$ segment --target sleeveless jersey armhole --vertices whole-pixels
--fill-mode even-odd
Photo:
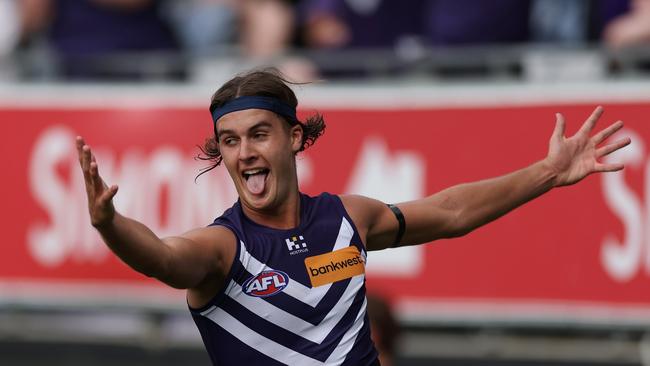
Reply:
[[[221,226],[231,231],[236,239],[236,249],[230,269],[227,275],[224,279],[223,287],[209,300],[207,304],[199,308],[194,308],[189,305],[189,302],[187,305],[191,313],[199,314],[209,309],[210,307],[215,306],[222,300],[225,295],[226,290],[234,277],[234,273],[236,269],[236,265],[237,261],[239,261],[241,253],[241,247],[240,240],[241,240],[237,234],[235,229],[226,224],[222,223],[208,225],[211,226]]]
[[[339,195],[330,194],[338,203],[338,208],[343,215],[349,222],[353,229],[356,233],[360,233],[356,225],[354,221],[348,213],[342,200]],[[359,240],[361,241],[361,245],[366,252],[368,251],[366,244],[363,238],[361,238],[360,234],[359,235]]]

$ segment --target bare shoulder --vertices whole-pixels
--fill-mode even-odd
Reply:
[[[209,256],[219,261],[218,267],[225,273],[229,271],[231,263],[236,251],[237,240],[235,234],[225,226],[217,225],[190,230],[181,236],[190,240],[200,247],[205,256]]]
[[[367,221],[372,221],[373,217],[379,214],[383,209],[385,205],[384,203],[378,200],[360,195],[339,195],[340,198],[348,214],[355,220],[355,224],[361,224]]]
[[[162,240],[171,248],[171,254],[178,269],[186,268],[187,272],[201,274],[202,278],[198,279],[194,278],[190,283],[198,284],[202,282],[204,278],[210,278],[213,276],[221,277],[226,275],[229,271],[236,252],[236,238],[233,232],[227,228],[222,226],[211,226],[194,229],[186,232],[178,236],[168,237]],[[186,287],[194,287],[191,285]]]
[[[207,304],[219,291],[224,285],[236,255],[237,243],[236,237],[231,230],[223,226],[210,226],[191,230],[179,236],[180,240],[186,248],[178,248],[178,252],[192,252],[186,256],[188,260],[183,264],[201,275],[191,279],[192,285],[186,286],[188,290],[187,296],[188,304],[194,308],[199,308]]]
[[[339,195],[340,198],[346,210],[352,219],[368,250],[373,250],[382,249],[393,244],[388,242],[386,238],[392,238],[397,224],[393,214],[386,204],[379,200],[359,195]]]
[[[204,245],[226,245],[236,243],[236,237],[232,231],[224,226],[218,225],[210,226],[193,229],[182,234],[181,237],[191,240]]]

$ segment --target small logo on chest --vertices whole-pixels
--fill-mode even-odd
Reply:
[[[307,244],[303,236],[293,236],[293,237],[285,239],[285,242],[290,255],[293,255],[308,252]]]
[[[259,297],[265,297],[274,295],[280,292],[288,285],[289,279],[288,275],[282,271],[274,270],[269,271],[264,271],[255,276],[252,277],[245,282],[242,287],[244,292],[245,293],[250,296]]]

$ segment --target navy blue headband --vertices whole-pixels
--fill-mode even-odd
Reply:
[[[296,116],[296,109],[277,98],[264,96],[242,96],[225,103],[224,105],[215,109],[212,114],[215,133],[216,137],[216,123],[220,118],[229,113],[242,110],[251,109],[265,109],[276,113],[288,119],[289,123],[299,122]]]

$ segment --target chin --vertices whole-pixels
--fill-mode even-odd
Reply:
[[[244,198],[248,206],[255,209],[259,210],[263,210],[271,208],[274,206],[274,201],[272,198],[271,192],[266,192],[262,195],[254,195],[247,191],[246,192]]]

